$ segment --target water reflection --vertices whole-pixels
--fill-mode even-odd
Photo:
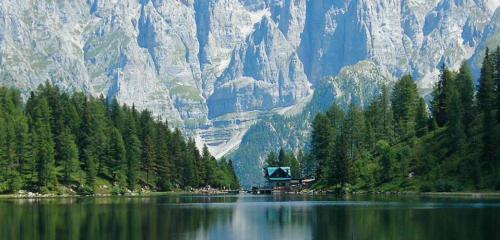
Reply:
[[[0,200],[0,239],[169,239],[371,239],[494,239],[500,226],[500,203],[493,199],[437,199],[378,197],[347,199],[338,199],[329,197],[282,196],[160,196],[143,198],[79,198],[30,200],[24,199],[10,200],[6,199]]]

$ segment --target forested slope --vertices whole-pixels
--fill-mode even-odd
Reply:
[[[186,140],[179,129],[171,130],[166,121],[155,119],[149,111],[137,111],[134,106],[119,105],[116,100],[88,97],[81,93],[68,94],[47,83],[33,91],[24,105],[18,90],[0,86],[0,192],[14,192],[22,189],[39,192],[66,192],[92,193],[105,191],[109,186],[108,192],[117,193],[136,190],[143,188],[155,191],[162,191],[190,187],[199,187],[210,185],[214,187],[240,188],[230,160],[222,159],[218,161],[209,153],[206,146],[200,154],[193,139]]]

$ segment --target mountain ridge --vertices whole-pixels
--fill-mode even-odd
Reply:
[[[253,124],[291,108],[297,109],[321,87],[324,79],[335,77],[348,69],[350,78],[343,81],[344,87],[334,85],[332,89],[351,89],[350,95],[368,99],[374,93],[358,92],[355,83],[376,71],[387,76],[388,83],[406,73],[414,75],[423,94],[428,93],[435,81],[439,65],[445,63],[455,70],[467,58],[477,59],[482,49],[496,42],[498,29],[492,19],[495,2],[482,0],[410,0],[353,0],[338,2],[323,0],[132,0],[116,1],[80,0],[69,2],[48,1],[6,0],[0,6],[0,83],[23,89],[25,94],[47,80],[67,91],[81,90],[92,95],[104,95],[141,109],[148,108],[156,115],[168,119],[172,126],[181,127],[189,135],[196,139],[199,146],[206,144],[214,155],[220,156],[237,151],[239,143]],[[371,67],[351,67],[368,62]],[[350,101],[349,97],[338,101]]]

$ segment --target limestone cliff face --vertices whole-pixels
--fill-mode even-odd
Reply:
[[[312,91],[301,62],[292,45],[287,42],[286,38],[271,19],[264,17],[261,22],[256,24],[254,32],[241,44],[234,49],[229,66],[216,81],[213,93],[208,100],[209,110],[209,117],[215,117],[229,113],[262,110],[268,111],[280,107],[292,106],[308,96]]]
[[[476,64],[483,49],[498,42],[498,12],[493,16],[494,9],[498,7],[498,0],[348,0],[343,1],[321,0],[74,0],[70,1],[28,0],[3,0],[0,4],[0,83],[20,88],[26,93],[45,81],[50,81],[67,91],[80,90],[92,95],[104,95],[117,98],[121,103],[134,104],[138,109],[149,108],[156,114],[168,119],[172,125],[181,127],[201,144],[207,144],[215,155],[220,156],[236,149],[251,125],[270,115],[294,112],[298,114],[314,93],[332,95],[337,101],[367,100],[382,76],[389,82],[406,73],[413,74],[423,91],[428,91],[436,78],[438,65],[444,63],[453,68],[472,56]],[[320,89],[324,79],[343,79],[334,82],[334,89],[344,91],[340,93]],[[374,81],[366,80],[375,75]]]

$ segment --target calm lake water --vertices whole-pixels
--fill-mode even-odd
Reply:
[[[257,196],[249,195],[227,196],[180,196],[82,198],[27,200],[11,199],[0,199],[0,239],[90,239],[94,240],[129,239],[270,239],[472,239],[500,239],[500,199],[453,198],[443,197],[361,197],[347,199],[330,196],[317,197],[297,196]]]

